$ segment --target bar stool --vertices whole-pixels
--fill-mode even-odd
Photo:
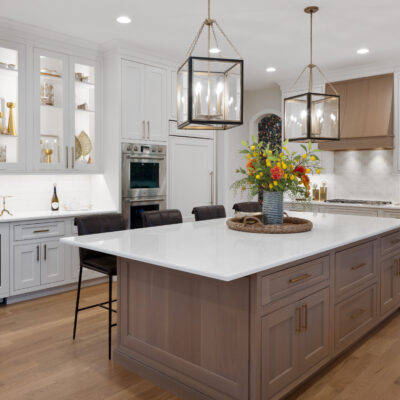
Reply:
[[[195,221],[209,220],[214,219],[222,218],[226,218],[226,214],[225,209],[223,205],[212,205],[208,206],[202,206],[194,207],[191,213],[195,215]]]
[[[112,302],[117,301],[112,299],[112,284],[113,276],[117,276],[117,260],[115,256],[105,254],[100,252],[79,248],[80,261],[80,265],[77,296],[76,300],[75,315],[73,333],[73,338],[75,341],[78,315],[80,311],[98,307],[108,310],[108,345],[109,359],[111,359],[111,330],[116,324],[112,324],[112,312],[116,313],[117,311],[112,309]],[[83,267],[103,274],[108,275],[109,291],[109,297],[107,301],[80,308],[79,307]],[[91,234],[118,231],[126,229],[126,222],[121,214],[111,213],[104,214],[76,217],[74,222],[78,229],[78,236]]]
[[[258,202],[241,202],[239,203],[235,203],[233,206],[233,210],[235,210],[235,212],[262,212],[262,205]]]
[[[152,211],[146,211],[142,213],[141,217],[142,219],[143,227],[151,227],[158,226],[175,224],[182,223],[182,215],[180,211],[176,209],[168,209],[170,210]]]

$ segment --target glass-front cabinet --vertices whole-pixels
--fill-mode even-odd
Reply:
[[[95,64],[83,63],[73,61],[72,66],[74,73],[74,113],[73,117],[74,121],[74,142],[72,147],[73,165],[75,169],[91,169],[95,165],[97,160],[96,153],[96,85],[96,68]]]
[[[35,64],[36,88],[35,92],[37,109],[34,115],[36,129],[36,148],[34,164],[35,168],[41,170],[62,170],[66,171],[95,170],[97,166],[97,154],[98,150],[96,134],[96,68],[96,62],[81,62],[74,57],[35,48]]]
[[[25,48],[22,46],[4,41],[0,41],[0,170],[14,170],[23,169],[25,162],[22,155],[24,134],[24,128],[23,117],[25,114],[25,108],[26,100],[23,95],[25,83],[24,67]]]

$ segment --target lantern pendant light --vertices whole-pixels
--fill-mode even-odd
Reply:
[[[335,88],[329,83],[324,74],[318,66],[313,64],[312,41],[312,31],[313,15],[319,10],[318,7],[313,6],[305,8],[304,12],[310,15],[310,63],[303,70],[295,82],[292,87],[296,85],[302,75],[309,69],[309,85],[308,92],[303,94],[290,97],[284,99],[284,137],[290,141],[296,142],[313,142],[336,141],[340,140],[340,98]],[[313,93],[313,70],[316,69],[327,83],[327,88],[329,93]]]
[[[208,0],[208,16],[202,24],[186,55],[185,59],[177,74],[177,121],[179,129],[224,130],[243,124],[243,60],[235,47],[219,25],[217,21],[210,17],[210,0]],[[222,36],[239,59],[223,58],[217,37],[217,33]],[[193,55],[204,30],[207,30],[207,54],[202,56]]]

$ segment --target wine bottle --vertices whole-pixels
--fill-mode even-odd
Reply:
[[[54,189],[53,196],[51,202],[51,210],[54,211],[58,211],[59,209],[59,202],[56,189],[56,184],[54,184]]]

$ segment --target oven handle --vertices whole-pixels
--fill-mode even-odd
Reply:
[[[148,198],[144,199],[124,199],[124,202],[127,203],[140,203],[163,202],[167,201],[163,198]]]
[[[148,159],[161,160],[165,160],[165,157],[160,157],[144,156],[135,156],[125,155],[125,158],[130,159],[136,159],[140,161],[142,159]]]

